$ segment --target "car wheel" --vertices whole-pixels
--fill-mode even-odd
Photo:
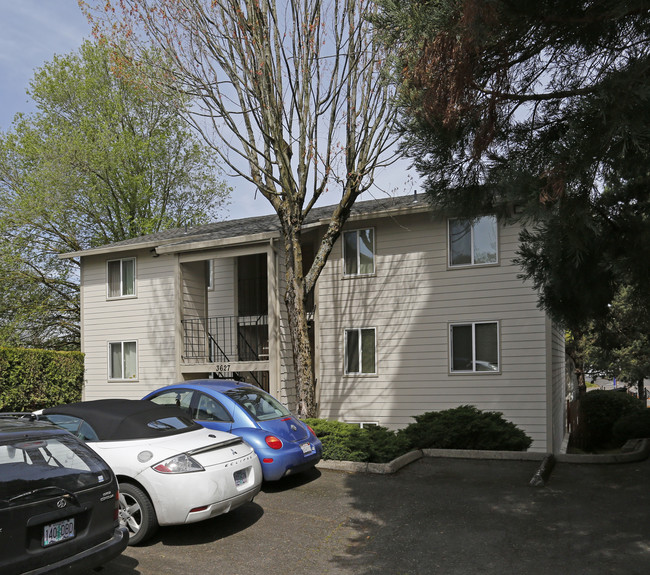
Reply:
[[[136,545],[148,538],[155,532],[158,526],[154,508],[150,499],[139,487],[129,483],[121,483],[119,486],[119,516],[120,524],[128,528],[129,534],[129,545]]]

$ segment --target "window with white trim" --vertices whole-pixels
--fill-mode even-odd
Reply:
[[[376,332],[375,328],[361,328],[359,329],[345,329],[345,374],[376,374]]]
[[[349,231],[343,233],[343,244],[344,276],[372,275],[375,270],[375,248],[374,231],[371,227],[370,229],[365,229]]]
[[[136,380],[138,376],[137,369],[137,343],[134,341],[122,341],[120,342],[109,342],[108,346],[109,362],[109,380]]]
[[[449,253],[449,266],[464,266],[494,264],[498,262],[497,220],[495,216],[484,216],[474,220],[460,219],[450,219],[448,223]]]
[[[136,295],[135,290],[135,280],[136,262],[135,258],[122,258],[124,259],[111,260],[107,261],[107,298],[133,297]]]
[[[472,322],[470,323],[450,324],[450,372],[496,372],[500,371],[499,354],[499,327],[497,322]]]

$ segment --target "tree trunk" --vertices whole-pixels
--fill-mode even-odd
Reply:
[[[315,383],[306,309],[304,294],[304,284],[287,270],[287,277],[289,281],[285,295],[285,303],[287,308],[293,353],[293,357],[296,380],[296,388],[298,396],[298,416],[302,418],[317,417],[315,399]]]
[[[315,390],[315,383],[306,305],[307,296],[303,266],[301,235],[300,213],[291,213],[291,206],[279,206],[278,214],[282,223],[286,265],[286,291],[284,296],[288,317],[292,348],[298,400],[297,410],[299,418],[316,417]]]

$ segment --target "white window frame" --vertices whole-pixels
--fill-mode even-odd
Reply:
[[[377,330],[373,327],[365,327],[361,328],[345,328],[344,333],[344,375],[357,375],[368,376],[377,375]],[[374,353],[373,372],[366,372],[362,371],[363,361],[363,349],[362,332],[364,331],[372,331],[374,340],[373,355]],[[358,336],[358,371],[348,371],[348,334],[351,332],[357,332]]]
[[[447,235],[448,265],[451,268],[485,266],[493,266],[499,264],[499,236],[498,223],[495,215],[485,215],[473,221],[469,219],[459,218],[450,218],[447,222]],[[487,218],[492,219],[494,223],[495,243],[495,257],[494,261],[484,262],[475,262],[475,226],[480,222]],[[470,263],[452,263],[452,236],[451,232],[452,222],[464,222],[470,226]]]
[[[481,374],[481,375],[501,373],[500,340],[500,321],[489,320],[487,321],[463,321],[450,323],[448,328],[449,342],[449,371],[453,374]],[[477,369],[477,359],[476,355],[477,353],[476,328],[479,325],[496,325],[496,350],[497,362],[496,369]],[[471,369],[454,369],[454,340],[453,331],[454,327],[471,327],[472,345],[472,356],[470,360],[471,364]]]
[[[106,279],[107,299],[113,300],[118,299],[125,299],[137,297],[137,264],[136,257],[129,257],[125,258],[119,258],[107,260],[106,265]],[[110,264],[116,262],[120,262],[120,282],[119,295],[112,295],[110,288]],[[133,261],[133,294],[125,294],[124,277],[124,271],[123,267],[126,261]]]
[[[112,341],[108,342],[107,350],[108,356],[107,372],[109,381],[136,381],[139,379],[138,370],[139,361],[138,355],[139,353],[137,340],[126,340],[122,341]],[[125,360],[124,345],[132,342],[135,346],[135,372],[132,377],[125,377],[125,373],[126,369]],[[118,378],[112,371],[112,353],[113,347],[118,345],[120,346],[121,372]]]
[[[374,228],[361,228],[353,230],[347,230],[342,233],[342,256],[343,276],[347,278],[360,277],[367,277],[375,274],[376,266],[376,234]],[[361,250],[359,249],[360,239],[360,232],[365,232],[368,231],[372,233],[372,271],[361,273]],[[356,271],[351,273],[347,272],[346,265],[346,235],[350,234],[356,234]]]

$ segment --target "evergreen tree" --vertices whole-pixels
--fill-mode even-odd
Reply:
[[[612,301],[623,285],[628,285],[650,306],[650,199],[649,195],[650,123],[650,3],[645,0],[495,0],[491,3],[480,0],[401,1],[379,0],[383,10],[378,25],[396,57],[395,70],[400,89],[404,147],[423,176],[434,204],[452,213],[467,215],[491,212],[520,221],[525,227],[519,259],[524,273],[540,291],[540,304],[569,328],[579,330],[590,319],[606,319]]]

